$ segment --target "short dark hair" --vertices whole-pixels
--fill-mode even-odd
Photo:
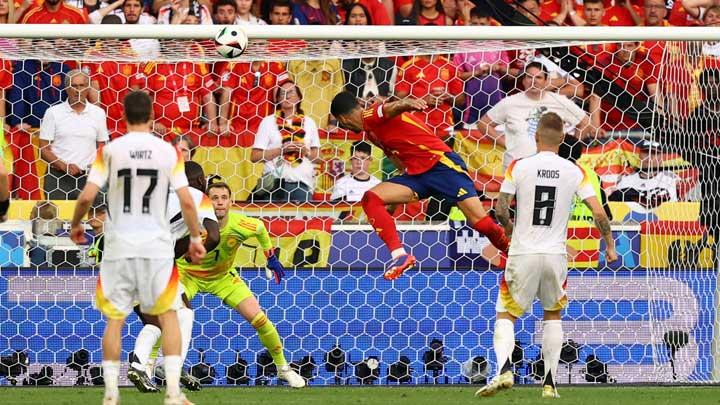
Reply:
[[[598,3],[604,6],[604,4],[603,0],[583,0],[583,5],[588,4],[598,4]]]
[[[185,174],[188,179],[192,178],[203,177],[205,176],[204,171],[201,165],[196,162],[192,161],[184,161],[185,170]]]
[[[126,96],[123,103],[125,116],[128,124],[142,124],[147,123],[151,120],[153,109],[151,97],[146,93],[139,90],[129,92]]]
[[[114,14],[109,14],[105,16],[101,19],[101,24],[123,24],[122,20],[118,15]]]
[[[361,152],[367,154],[369,157],[372,153],[372,146],[367,142],[360,140],[354,142],[351,147],[351,151],[354,155],[355,152]]]
[[[237,12],[237,4],[235,0],[216,0],[213,6],[212,10],[213,14],[217,14],[219,8],[223,6],[232,6],[235,11]]]
[[[491,16],[488,11],[487,11],[482,7],[477,7],[477,6],[470,10],[470,17],[479,18],[477,19],[484,18],[491,18]]]
[[[271,2],[269,10],[271,13],[273,9],[277,7],[283,8],[287,8],[289,9],[291,14],[292,14],[292,4],[290,1],[286,0],[275,0]]]
[[[536,68],[538,69],[547,77],[548,73],[547,68],[541,63],[537,61],[533,61],[526,64],[524,70],[524,74],[528,69],[532,68]]]
[[[338,117],[349,113],[359,106],[358,100],[355,95],[347,91],[342,91],[335,96],[332,101],[331,106],[331,113],[334,117],[338,118]]]
[[[207,186],[207,194],[209,194],[212,189],[218,188],[227,190],[229,195],[232,196],[232,192],[230,187],[227,183],[223,182],[213,182]]]
[[[367,7],[360,3],[354,3],[347,7],[346,8],[346,14],[344,22],[344,25],[348,25],[349,20],[351,11],[355,8],[358,7],[362,9],[366,17],[367,21],[367,25],[373,25],[372,18],[369,11]]]

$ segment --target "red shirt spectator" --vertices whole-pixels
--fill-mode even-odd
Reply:
[[[360,4],[366,8],[369,14],[373,26],[374,25],[393,25],[381,0],[340,0],[338,4],[338,13],[340,17],[340,21],[345,21],[347,12],[353,4]]]
[[[398,72],[395,90],[397,97],[402,98],[409,95],[416,98],[425,98],[431,107],[417,115],[425,118],[425,122],[442,138],[448,137],[447,128],[452,127],[454,123],[452,113],[452,106],[464,104],[463,82],[458,78],[456,66],[442,56],[416,56],[402,65]]]
[[[276,62],[265,62],[239,63],[229,62],[216,64],[216,74],[220,79],[220,85],[223,90],[223,96],[221,100],[220,124],[221,130],[225,130],[225,126],[228,120],[232,129],[236,131],[247,131],[256,132],[261,120],[275,111],[274,100],[274,90],[283,77],[287,78],[287,73],[284,65]]]
[[[639,42],[630,42],[622,44],[612,60],[604,69],[604,75],[626,91],[635,98],[646,99],[655,93],[657,84],[657,65],[651,61],[648,54],[642,51]],[[632,128],[637,126],[636,122],[622,111],[609,103],[603,101],[602,107],[607,117],[603,120],[605,128],[615,130]]]
[[[19,23],[34,24],[86,24],[88,20],[87,12],[65,4],[63,0],[45,0],[42,6],[32,6],[25,14]]]
[[[106,61],[92,66],[92,78],[93,86],[99,90],[101,104],[106,112],[108,130],[112,137],[123,134],[126,130],[126,125],[123,116],[123,100],[129,91],[144,88],[146,83],[146,78],[141,69],[139,63],[129,63],[110,61]]]
[[[147,77],[147,88],[154,93],[154,110],[156,131],[163,135],[168,132],[184,133],[197,126],[197,122],[200,117],[200,105],[210,105],[211,92],[215,89],[215,83],[206,64],[187,62],[183,61],[174,63],[148,63],[142,71]],[[210,123],[214,121],[216,114],[209,114]]]

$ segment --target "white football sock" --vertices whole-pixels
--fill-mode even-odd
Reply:
[[[189,349],[192,333],[194,318],[194,313],[191,309],[187,308],[183,308],[179,310],[178,309],[177,313],[181,337],[181,357],[183,364],[186,357]]]
[[[180,395],[180,376],[182,364],[182,360],[180,356],[176,355],[164,357],[164,368],[166,376],[167,395],[175,397],[174,396]]]
[[[557,384],[557,371],[563,340],[562,320],[549,320],[543,322],[542,352],[544,361],[545,377],[550,373],[551,373],[553,384]],[[544,377],[543,384],[545,381]]]
[[[138,360],[138,363],[133,363],[132,367],[138,370],[145,370],[151,353],[155,345],[160,338],[161,334],[161,330],[156,326],[148,324],[142,328],[135,341],[134,353]]]
[[[496,356],[497,366],[497,374],[499,375],[504,365],[510,358],[515,347],[514,328],[514,323],[508,319],[496,319],[493,340],[493,345]]]
[[[118,383],[120,367],[120,361],[102,360],[103,377],[105,385],[105,397],[114,398],[119,397]]]

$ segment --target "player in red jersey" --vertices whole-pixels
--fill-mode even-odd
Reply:
[[[332,100],[331,111],[341,127],[358,133],[364,131],[368,140],[383,149],[385,153],[404,173],[379,184],[366,192],[361,201],[365,212],[372,226],[391,251],[392,261],[384,273],[385,279],[394,280],[416,264],[416,258],[406,252],[401,242],[392,218],[386,210],[385,205],[406,203],[435,195],[456,203],[474,229],[487,236],[492,243],[503,252],[507,252],[509,241],[501,227],[488,216],[475,190],[474,183],[467,173],[467,169],[462,159],[455,153],[420,119],[411,112],[427,109],[427,104],[424,100],[408,98],[389,103],[376,104],[367,109],[363,110],[355,96],[348,92],[341,92]]]

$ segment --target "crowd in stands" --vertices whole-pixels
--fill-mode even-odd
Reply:
[[[570,54],[557,56],[539,49],[511,51],[491,50],[451,55],[425,55],[339,59],[205,63],[193,62],[155,62],[163,43],[150,39],[100,41],[90,52],[101,52],[104,46],[129,54],[144,62],[112,62],[0,60],[0,111],[9,148],[15,160],[13,186],[16,199],[73,199],[82,185],[96,146],[123,134],[122,99],[129,89],[145,89],[155,98],[155,133],[182,148],[190,160],[197,146],[249,147],[248,161],[264,165],[249,198],[253,201],[291,202],[357,200],[359,191],[377,182],[384,174],[370,173],[369,164],[389,167],[366,142],[354,142],[342,162],[322,165],[337,185],[319,197],[316,191],[323,139],[340,132],[329,112],[329,104],[336,93],[347,89],[369,104],[393,98],[423,97],[431,107],[420,115],[439,137],[452,145],[463,131],[503,148],[503,165],[534,152],[533,128],[542,112],[553,111],[563,116],[567,131],[591,146],[613,132],[648,129],[648,116],[660,111],[686,117],[700,104],[697,90],[691,90],[693,73],[715,68],[711,62],[720,56],[720,44],[704,42],[690,70],[684,103],[657,96],[661,65],[669,61],[665,43],[656,41],[607,43],[568,48]],[[468,0],[97,0],[0,0],[0,23],[100,24],[377,25],[457,25],[490,26],[508,25],[642,26],[719,25],[720,5],[716,0],[583,0],[491,0],[477,4]],[[34,147],[39,148],[37,174],[44,177],[43,186],[30,178]],[[355,51],[366,44],[347,41],[341,45]],[[511,11],[511,18],[498,18],[497,6]],[[568,55],[575,65],[567,66]],[[581,68],[583,75],[571,74]]]

